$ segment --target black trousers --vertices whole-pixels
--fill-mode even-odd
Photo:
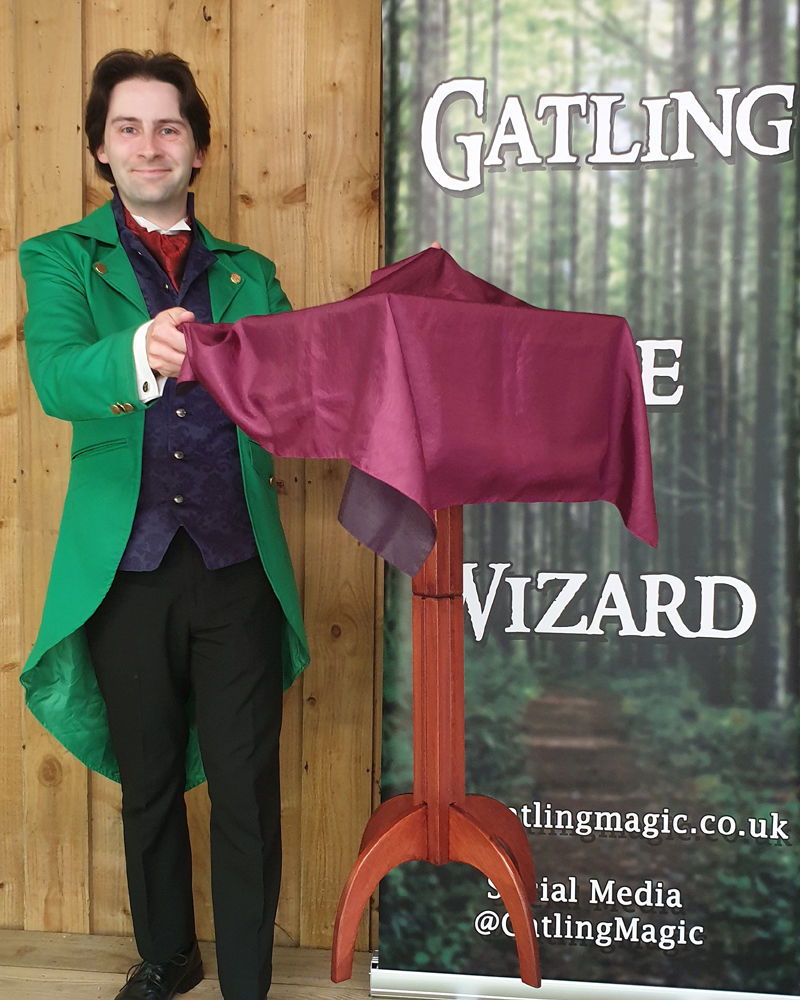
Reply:
[[[194,940],[191,854],[184,799],[185,761],[190,714],[194,712],[211,803],[210,835],[213,903],[220,986],[225,1000],[264,1000],[270,984],[274,921],[279,893],[281,860],[278,744],[281,720],[280,606],[257,558],[218,570],[208,570],[190,536],[180,528],[158,569],[151,572],[118,572],[107,597],[87,625],[90,652],[107,709],[112,742],[120,766],[126,866],[136,943],[142,958],[155,963],[166,962]]]

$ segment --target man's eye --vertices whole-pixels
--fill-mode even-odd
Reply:
[[[121,131],[125,134],[134,134],[135,130],[133,126],[124,126]]]
[[[166,127],[162,130],[164,135],[178,135],[178,130],[170,127]]]

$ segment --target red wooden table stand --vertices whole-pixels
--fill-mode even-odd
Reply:
[[[371,816],[361,841],[360,852],[341,895],[334,929],[331,977],[335,983],[350,978],[358,923],[365,907],[382,877],[407,860],[425,860],[438,865],[452,861],[469,864],[493,881],[508,912],[515,935],[522,981],[537,988],[541,983],[539,958],[530,905],[536,898],[535,872],[527,836],[518,818],[502,803],[481,795],[465,795],[463,609],[462,580],[463,549],[462,506],[436,511],[437,542],[430,556],[413,581],[413,793],[396,796],[382,803]]]

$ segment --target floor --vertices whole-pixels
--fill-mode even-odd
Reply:
[[[138,960],[133,940],[128,938],[0,930],[0,999],[5,1000],[112,1000],[123,985],[128,968]],[[370,956],[366,953],[356,953],[352,980],[338,984],[330,982],[330,952],[322,950],[280,948],[275,950],[273,982],[269,1000],[367,1000],[369,993],[368,974]],[[202,944],[206,979],[186,996],[193,1000],[222,1000],[217,980],[213,944]]]

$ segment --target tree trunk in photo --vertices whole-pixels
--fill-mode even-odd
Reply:
[[[442,0],[442,19],[440,65],[439,80],[445,80],[450,78],[450,58],[451,0]],[[441,236],[438,232],[430,237],[439,240],[446,249],[452,247],[452,222],[453,208],[451,195],[441,191],[442,218],[441,223]]]
[[[628,239],[626,269],[626,316],[635,339],[649,337],[645,324],[646,256],[646,230],[648,218],[647,193],[647,172],[640,167],[631,171],[628,176]],[[621,551],[620,570],[627,579],[635,580],[645,571],[644,561],[647,557],[640,542],[624,532],[621,539]],[[646,0],[642,15],[640,41],[641,61],[638,88],[640,94],[649,94],[649,39],[651,0]],[[652,643],[636,643],[632,653],[638,667],[645,669],[652,665]],[[635,602],[638,594],[638,590],[631,592],[631,601]],[[634,608],[634,615],[640,614],[639,609]]]
[[[794,365],[789,364],[788,397],[792,401],[790,439],[786,493],[787,535],[789,542],[789,553],[787,559],[787,605],[790,610],[787,649],[788,671],[786,681],[786,691],[789,696],[796,698],[800,695],[800,604],[800,523],[799,516],[800,492],[798,478],[800,471],[800,361],[800,263],[800,158],[797,147],[798,139],[795,135],[794,246],[794,286],[792,328],[794,332],[789,357],[795,361]],[[796,51],[795,58],[796,66],[795,79],[800,81],[800,44],[795,37]],[[800,1],[796,16],[800,16]]]
[[[750,157],[739,154],[734,167],[732,206],[731,263],[729,294],[729,310],[726,376],[727,402],[725,414],[724,453],[724,524],[723,550],[724,564],[739,574],[745,569],[737,563],[742,547],[740,488],[740,429],[742,421],[740,383],[741,379],[743,314],[745,298],[743,285],[745,276],[744,259],[746,243],[747,172],[750,164]],[[738,22],[737,70],[735,77],[745,93],[749,86],[751,0],[740,0]]]
[[[531,173],[526,176],[525,201],[525,287],[524,298],[533,305],[535,296],[534,287],[535,253],[536,238],[535,227],[534,196],[536,175]]]
[[[677,524],[678,565],[681,574],[686,580],[703,571],[708,562],[708,492],[704,454],[703,348],[698,279],[698,220],[697,171],[691,162],[678,167],[678,227],[680,255],[680,336],[683,340],[681,363],[682,381],[686,386],[680,406],[680,441]],[[675,12],[680,16],[679,78],[683,89],[697,91],[696,60],[697,56],[695,10],[695,0],[680,0]],[[699,595],[690,588],[684,607],[690,620],[699,616]],[[689,648],[688,653],[697,667],[704,668],[706,650]]]
[[[422,113],[427,99],[441,79],[441,64],[443,49],[441,0],[416,0],[416,44],[412,112],[413,127],[412,136],[413,147],[418,147]],[[409,175],[409,187],[414,205],[411,248],[414,253],[423,248],[436,236],[431,235],[430,227],[436,223],[440,201],[444,194],[433,181],[423,167],[421,156],[416,151],[411,160]]]
[[[757,201],[758,206],[757,353],[754,485],[754,509],[752,555],[752,583],[760,608],[754,626],[754,647],[751,668],[751,681],[754,703],[761,708],[776,706],[780,698],[781,641],[780,634],[785,585],[783,554],[785,539],[781,510],[785,465],[782,445],[781,392],[783,386],[780,317],[780,246],[782,165],[762,162],[758,164]],[[762,0],[760,7],[760,67],[762,80],[782,80],[782,56],[785,7],[783,0]],[[770,102],[768,118],[773,118],[785,113],[779,101]]]
[[[502,0],[493,0],[490,76],[488,83],[489,103],[488,113],[490,121],[500,114],[500,63]],[[493,182],[494,178],[489,173],[486,184],[487,204],[487,241],[486,276],[490,282],[494,282],[495,262],[496,220],[497,185]]]
[[[517,248],[516,243],[516,203],[519,175],[517,170],[513,169],[506,179],[505,212],[503,243],[504,266],[503,270],[502,287],[510,293],[515,294],[515,260]],[[522,179],[527,182],[528,176],[523,174]]]
[[[569,206],[569,266],[567,296],[567,309],[573,311],[577,309],[578,263],[580,243],[579,204],[579,171],[575,170],[571,175]],[[575,0],[573,11],[574,22],[572,44],[573,66],[572,93],[578,93],[580,88],[580,65],[581,57],[580,34],[580,0]]]
[[[466,77],[471,77],[473,73],[474,49],[474,0],[466,0],[465,52],[464,69]],[[470,268],[470,199],[463,199],[462,216],[462,256],[461,263],[466,270]],[[471,123],[471,115],[469,110],[465,110],[464,131],[468,133],[472,130]]]
[[[548,248],[548,282],[547,309],[557,309],[561,304],[561,262],[559,231],[559,171],[551,169],[549,173],[549,221]]]
[[[384,37],[385,53],[383,123],[384,136],[383,164],[384,176],[384,232],[385,258],[387,263],[396,261],[399,170],[400,91],[399,72],[400,49],[399,0],[386,0],[385,9]]]
[[[724,223],[722,181],[723,165],[715,154],[706,166],[708,187],[705,205],[702,242],[705,318],[705,412],[706,466],[709,548],[719,561],[717,572],[730,573],[734,567],[725,563],[725,552],[722,545],[725,534],[723,460],[725,417],[722,346],[722,258],[719,252]],[[733,675],[722,647],[718,645],[708,650],[704,664],[708,702],[715,705],[730,704]],[[714,0],[711,25],[709,77],[712,82],[725,78],[722,54],[722,36],[724,13],[724,0]]]
[[[611,183],[609,171],[598,171],[594,239],[594,263],[592,312],[606,313],[607,289],[609,274],[610,205]]]

